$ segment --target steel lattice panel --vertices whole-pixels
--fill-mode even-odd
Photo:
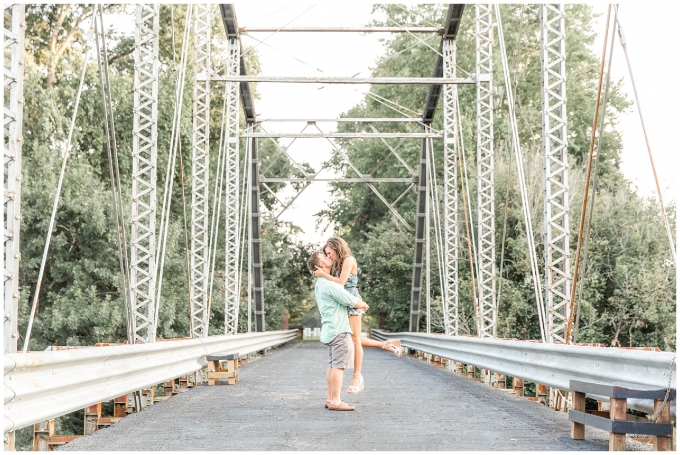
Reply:
[[[492,70],[492,35],[493,21],[491,4],[477,4],[475,25],[476,33],[476,73],[478,78],[488,75],[488,81],[478,81],[476,85],[477,89],[477,168],[478,190],[478,274],[480,337],[495,337],[497,314],[495,288],[495,234],[494,189],[494,156]]]
[[[208,337],[208,293],[209,271],[208,225],[209,163],[210,81],[206,76],[210,73],[210,5],[196,4],[195,9],[194,36],[195,60],[194,65],[192,161],[191,245],[191,277],[190,296],[192,337]]]
[[[136,31],[134,92],[133,147],[133,171],[130,280],[134,343],[154,342],[156,335],[155,321],[156,245],[155,231],[156,225],[157,128],[158,90],[158,74],[159,62],[158,55],[159,5],[136,5]]]
[[[553,342],[564,342],[570,307],[570,280],[568,196],[567,130],[565,53],[565,36],[564,5],[541,5],[541,56],[543,89],[542,93],[543,111],[544,180],[545,186],[544,227],[546,238],[545,258],[546,270],[546,305],[549,340]]]
[[[227,136],[226,145],[226,195],[225,270],[225,334],[236,334],[238,326],[239,294],[239,248],[240,244],[239,231],[239,89],[238,82],[227,83],[226,117],[227,121],[226,132]],[[240,70],[240,43],[237,37],[229,37],[227,71],[228,75],[238,75]]]
[[[19,290],[18,286],[20,253],[19,246],[20,222],[21,167],[23,85],[23,64],[25,24],[25,5],[10,5],[3,9],[4,16],[3,27],[4,32],[3,111],[3,213],[3,236],[4,240],[3,253],[4,319],[4,353],[14,353],[17,349],[17,325]]]
[[[457,144],[458,136],[456,111],[457,99],[457,85],[447,84],[444,87],[444,171],[444,228],[445,234],[444,257],[445,280],[444,287],[444,314],[445,334],[450,335],[458,335],[458,210],[457,173]],[[443,78],[456,77],[455,61],[456,57],[456,47],[454,39],[446,39],[443,44]]]

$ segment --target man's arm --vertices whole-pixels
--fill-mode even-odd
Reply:
[[[345,306],[352,308],[364,309],[368,309],[368,305],[364,302],[358,297],[354,296],[347,291],[340,285],[336,283],[330,282],[328,287],[329,293],[331,298],[337,302]]]

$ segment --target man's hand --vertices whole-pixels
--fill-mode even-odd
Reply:
[[[362,309],[365,311],[367,311],[369,307],[363,300],[359,299],[353,308],[358,309]]]

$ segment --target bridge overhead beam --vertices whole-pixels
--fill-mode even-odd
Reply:
[[[191,337],[208,337],[209,316],[208,311],[209,253],[208,241],[209,187],[209,161],[210,89],[210,80],[199,81],[199,77],[210,72],[210,5],[196,3],[194,18],[194,41],[195,57],[193,103],[192,168],[191,238],[190,257],[191,278],[190,293],[191,317]]]
[[[497,316],[496,295],[495,236],[494,185],[494,147],[493,118],[493,86],[491,78],[487,81],[478,80],[476,87],[477,97],[477,173],[478,195],[478,267],[479,337],[495,337]],[[493,18],[491,4],[475,4],[476,74],[492,74]]]
[[[542,4],[540,8],[541,34],[541,46],[543,138],[543,163],[545,196],[544,200],[545,266],[545,300],[549,342],[565,342],[567,323],[570,317],[571,276],[569,258],[568,173],[567,150],[568,143],[566,99],[566,74],[565,27],[564,4]]]
[[[157,129],[159,46],[159,5],[136,5],[134,100],[133,137],[133,171],[130,278],[132,317],[134,343],[145,343],[154,342],[156,337],[155,312],[156,258],[156,185],[157,163]]]
[[[410,310],[409,331],[416,333],[419,329],[420,302],[422,291],[422,277],[425,237],[425,221],[427,214],[428,183],[427,179],[430,148],[431,140],[426,138],[422,140],[420,161],[417,173],[418,177],[415,236],[415,246],[413,266]],[[430,84],[425,101],[423,114],[424,134],[432,134],[430,129],[437,107],[442,90],[444,74],[444,55],[442,51],[445,41],[450,40],[455,40],[465,5],[453,4],[448,8],[443,29],[442,38],[436,60],[432,78],[436,79],[435,83]],[[445,262],[450,261],[449,257],[445,255]]]

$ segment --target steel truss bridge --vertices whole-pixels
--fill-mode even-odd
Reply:
[[[279,149],[305,177],[285,178],[266,176],[258,158],[258,141],[280,138],[327,138],[334,155],[357,175],[332,181],[367,185],[415,238],[411,292],[409,333],[396,334],[411,351],[439,357],[459,369],[465,364],[483,368],[484,382],[498,382],[502,374],[531,381],[556,390],[569,390],[569,378],[607,382],[624,381],[661,387],[675,387],[673,368],[674,353],[570,345],[573,307],[569,240],[565,28],[564,5],[545,4],[540,6],[544,185],[545,276],[540,278],[535,252],[510,81],[499,7],[491,4],[450,5],[441,27],[295,28],[271,29],[277,32],[392,33],[439,34],[440,40],[432,77],[315,78],[247,75],[241,38],[245,33],[266,32],[267,28],[239,28],[233,4],[220,4],[219,9],[227,40],[226,65],[216,69],[211,62],[211,5],[190,6],[194,51],[190,272],[191,340],[157,341],[157,322],[167,224],[163,215],[157,227],[157,139],[159,48],[159,5],[136,5],[132,218],[128,239],[119,236],[119,247],[129,250],[120,266],[129,291],[127,298],[129,345],[45,352],[18,352],[19,251],[21,211],[21,168],[24,36],[24,5],[4,5],[4,244],[5,448],[12,448],[14,431],[131,392],[137,411],[142,407],[144,388],[205,370],[205,355],[220,353],[248,354],[294,340],[296,331],[266,331],[261,242],[261,233],[272,225],[281,213],[263,223],[259,191],[271,191],[268,183],[303,182],[302,192],[322,177],[297,165],[283,148]],[[493,37],[499,40],[529,247],[535,284],[542,343],[497,340],[497,276],[495,251],[494,196]],[[417,84],[429,86],[421,117],[326,119],[333,122],[355,122],[366,127],[359,133],[324,132],[318,125],[325,119],[303,119],[313,132],[279,133],[263,129],[266,122],[295,119],[258,119],[250,84],[254,83]],[[463,201],[457,172],[462,145],[458,85],[476,86],[477,196],[477,230],[474,242],[478,276],[475,311],[478,338],[460,336],[458,322],[459,201]],[[219,178],[224,183],[226,260],[225,265],[225,336],[208,336],[211,275],[214,259],[210,211],[209,152],[210,98],[216,84],[226,93],[223,109],[224,137],[220,144]],[[430,289],[430,221],[441,227],[442,236],[434,239],[441,255],[445,335],[420,334],[419,329],[423,289]],[[372,177],[355,166],[342,146],[332,140],[340,138],[380,139],[411,177]],[[476,52],[475,68],[460,78],[456,58],[456,38],[465,8],[474,8]],[[237,333],[240,299],[240,257],[245,253],[248,259],[248,305],[253,307],[254,333]],[[438,203],[432,170],[434,141],[444,141],[443,214],[431,208]],[[421,141],[418,166],[412,169],[388,141],[389,137]],[[401,198],[414,190],[418,201],[415,226],[406,222],[396,207]],[[388,201],[375,184],[396,181],[407,188],[396,201]],[[380,124],[404,122],[416,129],[410,133],[381,131]],[[647,400],[630,401],[629,406],[650,412],[654,405]],[[432,128],[436,109],[443,111],[443,129]],[[241,138],[247,144],[243,174],[239,160]],[[169,213],[169,198],[162,201],[162,214]],[[247,232],[247,251],[242,251],[243,232]],[[378,330],[373,336],[382,340],[389,335]],[[290,206],[299,193],[281,209]]]

